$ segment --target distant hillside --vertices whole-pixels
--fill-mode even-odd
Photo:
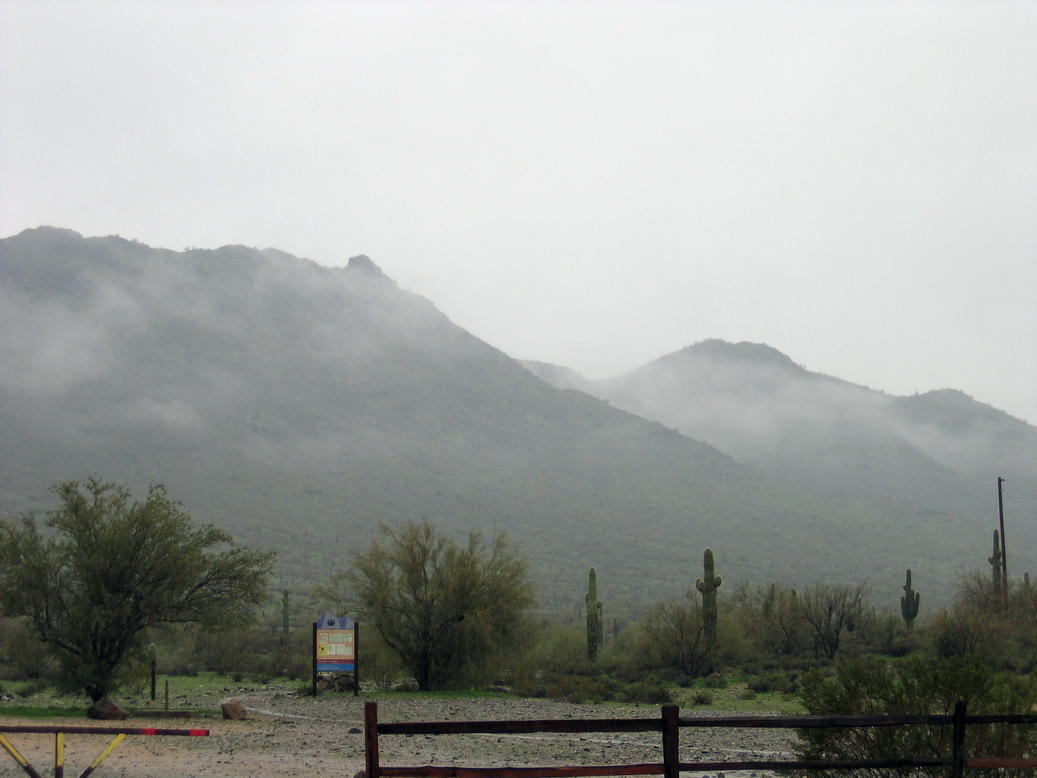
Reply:
[[[496,349],[452,324],[429,301],[402,291],[366,257],[354,257],[345,268],[329,269],[279,251],[230,246],[213,251],[170,252],[116,237],[86,238],[66,230],[40,227],[0,241],[0,514],[50,506],[49,483],[95,474],[139,488],[160,481],[200,520],[214,521],[248,543],[280,550],[283,570],[297,580],[314,582],[348,566],[353,553],[367,544],[379,523],[425,517],[452,532],[507,530],[531,566],[543,603],[552,608],[581,602],[587,568],[593,565],[613,610],[632,609],[685,589],[699,573],[702,547],[713,546],[724,580],[868,580],[878,592],[895,591],[904,568],[926,569],[929,581],[949,582],[973,555],[972,516],[949,500],[927,512],[877,514],[851,493],[823,493],[768,476],[699,441],[583,394],[552,387]],[[946,465],[923,457],[919,466],[949,479]],[[905,443],[904,455],[914,467],[916,451]]]
[[[1033,566],[1035,558],[1026,546],[1036,539],[1030,518],[1037,512],[1037,428],[954,390],[941,390],[911,397],[896,397],[807,370],[769,345],[708,340],[669,354],[625,375],[600,381],[566,381],[623,409],[673,427],[692,438],[702,440],[782,482],[824,495],[847,499],[878,521],[902,520],[911,524],[932,513],[957,516],[970,537],[989,533],[994,515],[996,475],[1004,475],[1012,493],[1014,514],[1009,516],[1018,562]],[[557,371],[540,367],[537,373],[549,381]],[[983,560],[977,555],[972,566],[979,568]]]
[[[898,480],[896,474],[883,471],[872,459],[884,451],[887,467],[894,464],[942,491],[965,478],[992,481],[995,470],[1018,482],[1021,488],[1032,489],[1037,471],[1037,428],[955,390],[940,390],[910,397],[896,397],[803,369],[788,357],[767,345],[713,340],[695,344],[621,377],[581,385],[586,389],[640,415],[678,426],[682,431],[769,471],[783,468],[791,473],[801,466],[825,479],[840,472],[871,492],[876,485]]]

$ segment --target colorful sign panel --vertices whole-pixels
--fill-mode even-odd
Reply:
[[[315,645],[314,650],[315,672],[320,673],[356,672],[356,624],[352,619],[324,614],[315,625],[314,636]]]
[[[317,672],[351,672],[355,670],[355,649],[353,629],[344,630],[317,629]]]

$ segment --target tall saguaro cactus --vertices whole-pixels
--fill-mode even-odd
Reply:
[[[589,661],[596,661],[598,649],[601,644],[603,635],[602,618],[602,604],[597,597],[596,570],[590,567],[589,576],[588,592],[585,599],[586,605],[587,641],[587,656]]]
[[[715,575],[713,551],[707,547],[704,552],[704,578],[696,579],[696,587],[702,596],[703,624],[703,633],[705,653],[705,659],[704,668],[707,673],[713,671],[714,665],[714,657],[717,641],[717,618],[716,589],[723,583],[720,576]]]
[[[911,570],[907,568],[906,575],[906,581],[903,587],[905,593],[900,599],[902,616],[906,623],[906,631],[911,633],[913,626],[913,621],[917,617],[920,598],[920,594],[912,589],[911,574]]]
[[[993,551],[988,560],[992,567],[992,591],[996,604],[1000,605],[1002,601],[1002,564],[1003,556],[1001,548],[999,532],[994,529],[993,536]]]

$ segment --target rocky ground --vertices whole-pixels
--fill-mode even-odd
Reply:
[[[221,718],[161,721],[130,718],[125,725],[146,727],[209,728],[210,737],[128,737],[94,773],[97,778],[168,778],[188,776],[352,776],[363,768],[363,697],[326,693],[317,699],[296,696],[281,688],[236,691],[225,696],[240,700],[249,712],[246,721],[225,721]],[[539,734],[521,735],[381,736],[381,765],[516,766],[661,762],[660,736],[650,733],[559,735]],[[654,717],[660,714],[659,706],[575,705],[544,700],[411,698],[402,697],[379,701],[378,714],[381,722],[506,719]],[[786,730],[685,729],[681,730],[681,761],[789,758],[794,735]],[[78,776],[109,741],[108,736],[70,735],[66,737],[66,774]],[[43,775],[53,774],[53,735],[8,734],[9,739]],[[38,721],[3,717],[0,706],[0,732],[5,725],[83,724],[81,720]],[[25,776],[25,772],[0,750],[0,776]],[[217,708],[219,700],[191,701],[195,707]],[[683,715],[721,715],[686,711]],[[753,774],[728,772],[727,778]]]

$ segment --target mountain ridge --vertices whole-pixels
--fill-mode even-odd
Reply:
[[[0,514],[47,507],[49,483],[96,474],[137,488],[162,480],[199,520],[214,522],[248,543],[281,550],[283,572],[304,581],[341,569],[375,534],[378,523],[427,518],[450,532],[508,532],[530,564],[546,608],[581,602],[587,567],[597,566],[618,608],[632,610],[683,589],[698,573],[702,547],[712,546],[730,581],[828,577],[872,583],[876,592],[895,590],[906,566],[946,583],[968,563],[970,549],[987,550],[989,535],[947,504],[901,514],[899,504],[876,514],[854,494],[824,494],[775,478],[719,448],[580,391],[556,389],[498,349],[456,326],[427,299],[402,290],[369,259],[330,269],[275,249],[232,246],[176,252],[118,238],[84,238],[71,231],[42,230],[0,240],[0,356],[7,367],[0,376]],[[919,531],[934,535],[920,552],[907,542]]]

